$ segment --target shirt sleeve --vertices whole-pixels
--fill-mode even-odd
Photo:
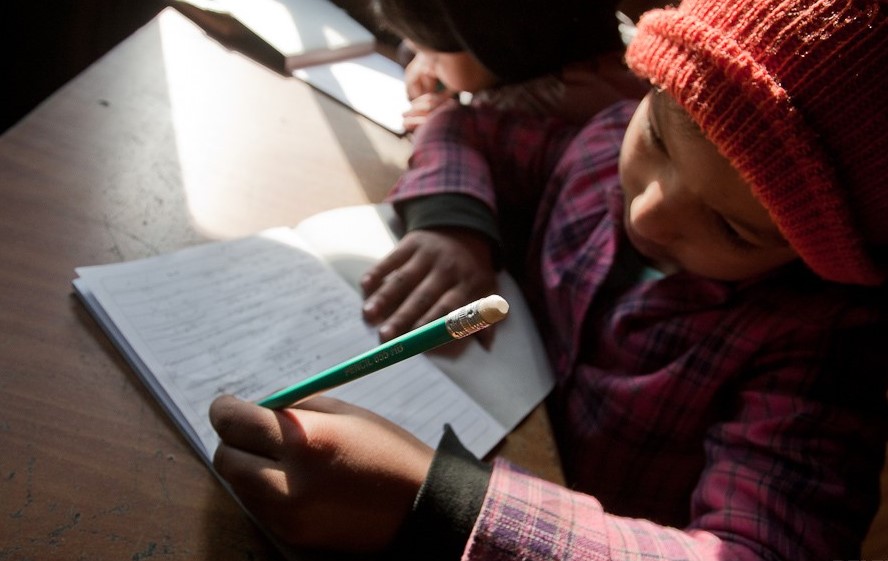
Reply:
[[[429,561],[459,561],[482,505],[492,469],[491,465],[481,462],[465,449],[448,424],[437,450],[427,476],[417,496],[411,513],[385,558],[394,561],[412,561],[418,559]]]
[[[489,490],[463,559],[492,561],[515,560],[530,561],[559,560],[606,561],[618,559],[675,560],[734,559],[738,557],[718,557],[719,539],[705,532],[687,533],[675,528],[664,527],[639,519],[622,518],[608,515],[595,498],[535,477],[502,460],[497,459],[490,483]]]
[[[533,200],[541,196],[561,156],[580,128],[552,118],[542,118],[485,108],[454,105],[439,108],[417,132],[408,170],[402,174],[386,199],[397,206],[407,200],[443,194],[458,194],[474,199],[484,205],[494,219],[498,218],[499,206],[511,204],[533,205]]]
[[[464,195],[446,194],[435,195],[403,200],[393,206],[401,217],[407,231],[440,227],[458,227],[472,229],[485,235],[493,242],[498,245],[501,241],[496,222],[490,209],[485,205],[475,198]]]

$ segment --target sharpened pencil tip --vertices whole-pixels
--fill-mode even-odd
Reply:
[[[478,310],[483,320],[489,324],[495,323],[501,320],[507,315],[509,308],[508,302],[500,296],[494,294],[481,299]]]

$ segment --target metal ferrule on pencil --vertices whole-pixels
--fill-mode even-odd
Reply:
[[[463,338],[489,326],[491,324],[484,320],[479,310],[481,301],[479,300],[455,310],[451,311],[446,317],[445,324],[448,331],[453,338],[458,339]]]

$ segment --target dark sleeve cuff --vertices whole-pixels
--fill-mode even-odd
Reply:
[[[489,237],[498,246],[502,243],[493,212],[481,201],[468,195],[448,193],[414,198],[395,202],[394,207],[404,223],[406,230],[439,228],[444,227],[461,227],[475,230]]]
[[[429,561],[459,561],[482,506],[492,470],[491,466],[480,461],[465,449],[449,425],[447,425],[426,478],[418,494],[411,512],[385,559],[400,561],[421,559]]]

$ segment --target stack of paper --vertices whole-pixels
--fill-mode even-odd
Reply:
[[[181,11],[209,30],[227,37],[252,34],[263,41],[282,56],[284,70],[288,73],[305,66],[352,58],[375,52],[375,36],[340,8],[328,0],[175,0],[174,5]]]

